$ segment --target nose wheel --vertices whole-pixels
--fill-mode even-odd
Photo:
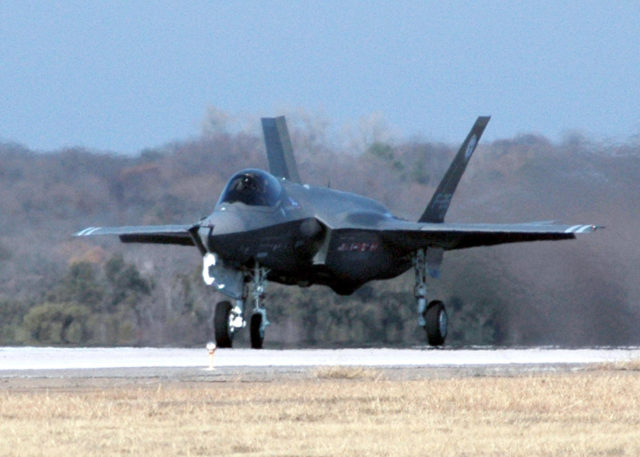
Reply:
[[[270,323],[267,318],[267,313],[263,303],[267,282],[267,276],[268,270],[260,265],[256,262],[255,266],[252,272],[251,279],[249,283],[250,293],[252,299],[254,303],[254,307],[250,323],[250,329],[251,347],[254,349],[262,349],[266,328]]]
[[[265,333],[265,326],[263,326],[263,323],[266,319],[266,315],[259,311],[253,313],[251,318],[250,329],[251,347],[254,349],[262,349]]]
[[[246,326],[243,316],[244,312],[243,307],[243,301],[237,300],[235,307],[228,301],[221,301],[216,306],[214,318],[214,325],[216,344],[218,348],[228,348],[232,347],[233,337],[237,331]]]

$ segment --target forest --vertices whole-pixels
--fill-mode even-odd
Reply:
[[[213,310],[221,296],[202,282],[200,254],[192,247],[126,244],[110,238],[75,238],[71,235],[87,226],[190,223],[211,212],[228,177],[244,167],[268,168],[258,122],[232,122],[229,115],[211,108],[197,137],[182,139],[132,155],[74,147],[51,151],[34,151],[18,143],[0,142],[0,345],[167,346],[200,346],[213,338]],[[536,133],[480,143],[454,198],[446,220],[462,222],[519,222],[552,220],[570,224],[599,224],[606,228],[573,241],[528,243],[446,252],[441,279],[429,281],[430,296],[446,302],[450,319],[449,346],[488,345],[516,346],[539,345],[590,346],[640,344],[640,247],[637,238],[640,221],[640,137],[631,137],[623,143],[595,141],[574,132],[555,143]],[[397,216],[417,220],[459,145],[391,135],[382,121],[373,117],[345,135],[323,118],[298,112],[287,116],[299,172],[306,183],[367,195],[382,202]],[[264,347],[425,346],[424,330],[417,328],[412,270],[393,280],[368,283],[349,297],[338,296],[322,285],[303,289],[269,283],[266,304],[272,324],[267,330]],[[236,346],[248,346],[248,331],[237,336]]]

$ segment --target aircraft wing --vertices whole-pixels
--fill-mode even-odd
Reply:
[[[192,231],[197,229],[198,225],[155,225],[153,226],[131,226],[109,227],[88,227],[74,234],[79,237],[88,236],[117,235],[122,242],[129,243],[133,242],[144,243],[171,244],[195,246]]]
[[[573,239],[579,234],[591,232],[600,227],[593,225],[563,225],[544,222],[539,222],[508,224],[425,223],[404,221],[399,220],[382,224],[382,236],[390,243],[405,249],[418,249],[428,247],[440,248],[444,250],[450,250],[518,242]]]

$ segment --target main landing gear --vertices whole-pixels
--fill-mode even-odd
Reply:
[[[244,309],[247,299],[251,300],[254,305],[250,321],[250,333],[251,347],[255,349],[261,349],[263,345],[266,327],[270,324],[267,318],[267,313],[263,303],[267,282],[267,269],[256,262],[254,268],[245,274],[244,288],[241,299],[235,300],[234,306],[230,301],[221,301],[216,306],[214,319],[215,337],[217,346],[223,348],[230,348],[236,332],[245,327],[247,323],[244,318]],[[415,286],[414,293],[417,301],[418,325],[425,329],[428,344],[432,346],[443,346],[447,335],[448,319],[444,304],[440,301],[436,300],[427,303],[427,287],[426,282],[428,267],[425,248],[416,252],[413,261],[415,273]]]
[[[245,284],[245,289],[242,299],[235,301],[235,307],[228,301],[221,301],[216,306],[214,318],[215,337],[217,346],[223,348],[228,348],[232,347],[233,336],[238,331],[246,326],[246,322],[244,318],[244,307],[247,297],[253,301],[254,307],[250,321],[250,331],[251,347],[255,349],[262,349],[266,328],[270,323],[263,303],[266,287],[268,270],[257,263],[251,272],[247,274],[248,280]]]
[[[417,300],[418,321],[418,325],[425,328],[428,344],[432,346],[439,346],[443,345],[447,335],[448,317],[443,303],[437,300],[431,301],[427,306],[427,288],[426,284],[427,268],[426,253],[424,249],[420,249],[416,254],[414,258],[415,282],[414,294]]]

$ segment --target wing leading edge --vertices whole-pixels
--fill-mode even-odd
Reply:
[[[445,250],[450,250],[519,242],[564,240],[576,238],[576,234],[591,233],[600,227],[593,225],[563,225],[543,223],[503,224],[468,224],[446,223],[416,223],[401,221],[393,222],[393,227],[382,227],[382,236],[390,243],[403,249],[412,250],[426,248],[439,248]]]
[[[119,236],[120,240],[125,243],[143,243],[170,244],[190,246],[196,246],[192,234],[193,229],[198,227],[191,225],[160,225],[156,226],[132,226],[110,227],[88,227],[74,234],[74,236],[80,237],[89,236],[114,235]]]

